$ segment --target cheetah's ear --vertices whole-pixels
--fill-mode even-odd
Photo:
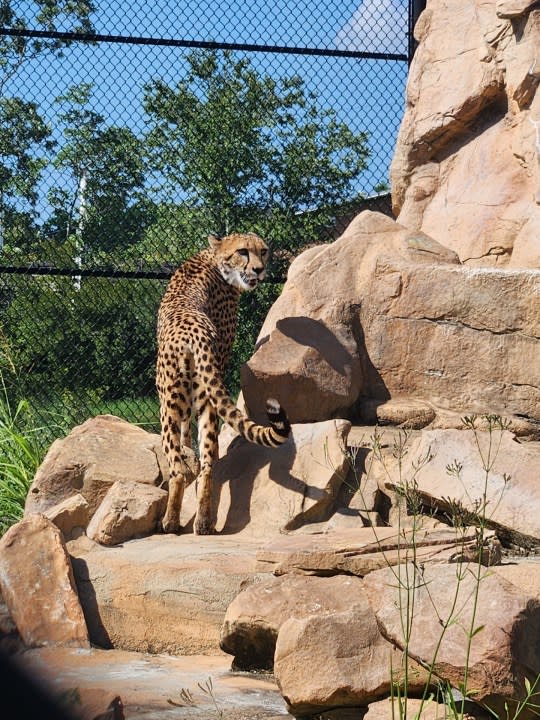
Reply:
[[[218,248],[221,242],[222,238],[216,234],[215,233],[211,233],[208,237],[208,243],[210,247],[214,250]]]

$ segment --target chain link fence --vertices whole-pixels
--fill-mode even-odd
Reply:
[[[248,357],[264,315],[278,292],[290,259],[307,245],[332,240],[356,212],[368,206],[388,211],[388,173],[404,103],[404,87],[413,46],[410,29],[421,4],[407,0],[354,0],[347,2],[308,0],[245,3],[210,0],[147,3],[139,0],[7,0],[0,4],[0,352],[4,401],[14,406],[23,397],[49,440],[92,415],[109,412],[157,430],[158,412],[154,386],[155,316],[167,279],[176,265],[204,245],[209,232],[252,230],[268,239],[274,251],[270,283],[242,300],[242,318],[228,383],[236,391],[239,364]]]

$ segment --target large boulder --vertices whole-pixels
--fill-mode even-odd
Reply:
[[[156,530],[160,521],[164,514],[167,501],[167,491],[147,484],[125,480],[115,482],[108,491],[87,527],[86,533],[89,538],[104,545],[115,545],[134,538],[150,535]]]
[[[534,2],[456,0],[450,4],[429,0],[415,28],[415,36],[419,42],[409,73],[405,109],[391,170],[394,211],[401,223],[413,230],[426,232],[459,254],[460,259],[466,264],[540,268],[540,244],[538,240],[540,224],[540,95],[537,90],[540,82],[540,63],[537,56],[540,43],[540,10]]]
[[[255,558],[261,543],[238,537],[156,535],[126,542],[122,546],[106,547],[82,537],[68,544],[80,601],[84,611],[91,640],[97,646],[147,652],[186,655],[219,653],[220,631],[227,608],[239,592],[254,581],[268,578],[268,573],[262,573]]]
[[[408,564],[371,573],[364,580],[364,586],[382,633],[389,641],[403,648],[407,645],[410,657],[433,669],[435,676],[457,688],[462,688],[467,677],[466,692],[471,693],[475,701],[502,715],[507,704],[512,707],[525,697],[525,680],[540,675],[540,647],[530,639],[540,636],[540,600],[525,593],[497,572],[485,570],[476,565],[462,565],[458,571],[451,565],[418,565]],[[526,710],[522,715],[531,716]]]
[[[384,639],[379,630],[377,622],[364,593],[354,594],[354,601],[349,608],[331,614],[315,613],[296,618],[291,616],[281,627],[276,643],[274,671],[277,682],[291,711],[295,716],[310,715],[337,707],[354,707],[361,708],[376,700],[389,694],[392,688],[403,680],[403,656],[400,650]],[[427,672],[413,661],[409,663],[408,690],[412,695],[422,691],[427,680]]]
[[[89,647],[89,638],[83,613],[78,597],[71,564],[61,532],[52,522],[43,516],[35,514],[27,517],[9,529],[0,541],[0,587],[1,593],[22,639],[27,646],[61,645],[85,648]]]
[[[401,407],[404,424],[408,413],[416,420],[454,426],[462,413],[495,413],[511,418],[521,434],[540,434],[540,303],[540,273],[530,270],[506,270],[470,268],[459,264],[456,255],[419,231],[411,231],[383,215],[366,211],[358,216],[335,243],[306,253],[293,263],[287,283],[263,325],[255,353],[242,369],[243,401],[252,415],[262,419],[264,397],[274,396],[280,400],[294,421],[309,422],[335,415],[377,420],[376,408],[392,398],[418,401]]]
[[[424,505],[444,514],[458,526],[466,522],[476,522],[495,529],[500,539],[508,546],[518,546],[528,550],[540,548],[540,448],[538,443],[518,442],[512,433],[495,425],[488,430],[473,429],[455,430],[425,430],[410,442],[403,457],[398,460],[390,451],[374,458],[370,471],[378,479],[382,490],[404,494],[414,488]]]
[[[273,669],[276,642],[280,628],[289,618],[302,618],[313,614],[330,615],[355,607],[362,592],[362,584],[359,578],[343,575],[332,577],[311,577],[296,575],[287,575],[255,583],[240,593],[228,607],[221,631],[220,646],[224,651],[234,656],[233,667],[242,670]]]
[[[426,236],[410,232],[383,214],[367,211],[354,219],[343,235],[334,244],[307,250],[292,263],[283,292],[271,309],[260,332],[255,353],[241,371],[243,400],[251,417],[264,419],[264,398],[272,396],[280,400],[293,422],[312,422],[346,414],[368,387],[386,399],[390,396],[372,370],[372,366],[363,349],[364,329],[359,321],[358,311],[373,291],[373,280],[380,258],[405,263],[458,263],[457,256]],[[392,271],[388,278],[377,278],[376,286],[383,284],[384,308],[400,293],[399,276]]]
[[[88,504],[87,513],[90,518],[98,507],[109,489],[118,480],[130,480],[157,486],[169,477],[161,449],[159,436],[147,432],[115,416],[106,415],[95,417],[74,428],[68,436],[53,442],[30,487],[25,506],[25,514],[40,512],[44,513],[68,498],[80,494]]]

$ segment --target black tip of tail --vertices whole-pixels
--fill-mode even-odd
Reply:
[[[284,438],[288,438],[290,431],[290,423],[284,410],[276,399],[272,398],[268,398],[266,402],[266,410],[269,422],[277,434]]]

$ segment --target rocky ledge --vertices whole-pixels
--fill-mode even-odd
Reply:
[[[540,674],[540,656],[530,638],[540,634],[540,564],[533,553],[540,547],[538,500],[533,481],[540,471],[540,445],[520,440],[492,419],[490,428],[411,431],[353,426],[343,419],[293,427],[292,440],[272,453],[236,438],[223,444],[229,449],[217,464],[219,533],[203,538],[191,534],[195,490],[187,494],[181,536],[159,534],[150,489],[163,492],[166,480],[157,438],[110,415],[90,420],[51,447],[29,493],[27,514],[0,540],[0,586],[8,610],[3,621],[3,647],[15,651],[17,666],[47,682],[50,693],[70,699],[77,690],[84,717],[96,717],[113,703],[110,717],[210,717],[217,704],[223,718],[310,717],[347,718],[351,712],[388,717],[388,698],[407,667],[407,690],[412,700],[437,681],[459,688],[467,668],[477,707],[497,711],[522,699],[526,680]],[[404,643],[400,611],[414,595],[414,634]],[[467,627],[479,628],[467,654]],[[119,491],[129,488],[129,502],[118,502]],[[117,451],[122,445],[130,449],[129,461]],[[485,457],[494,449],[486,475]]]

